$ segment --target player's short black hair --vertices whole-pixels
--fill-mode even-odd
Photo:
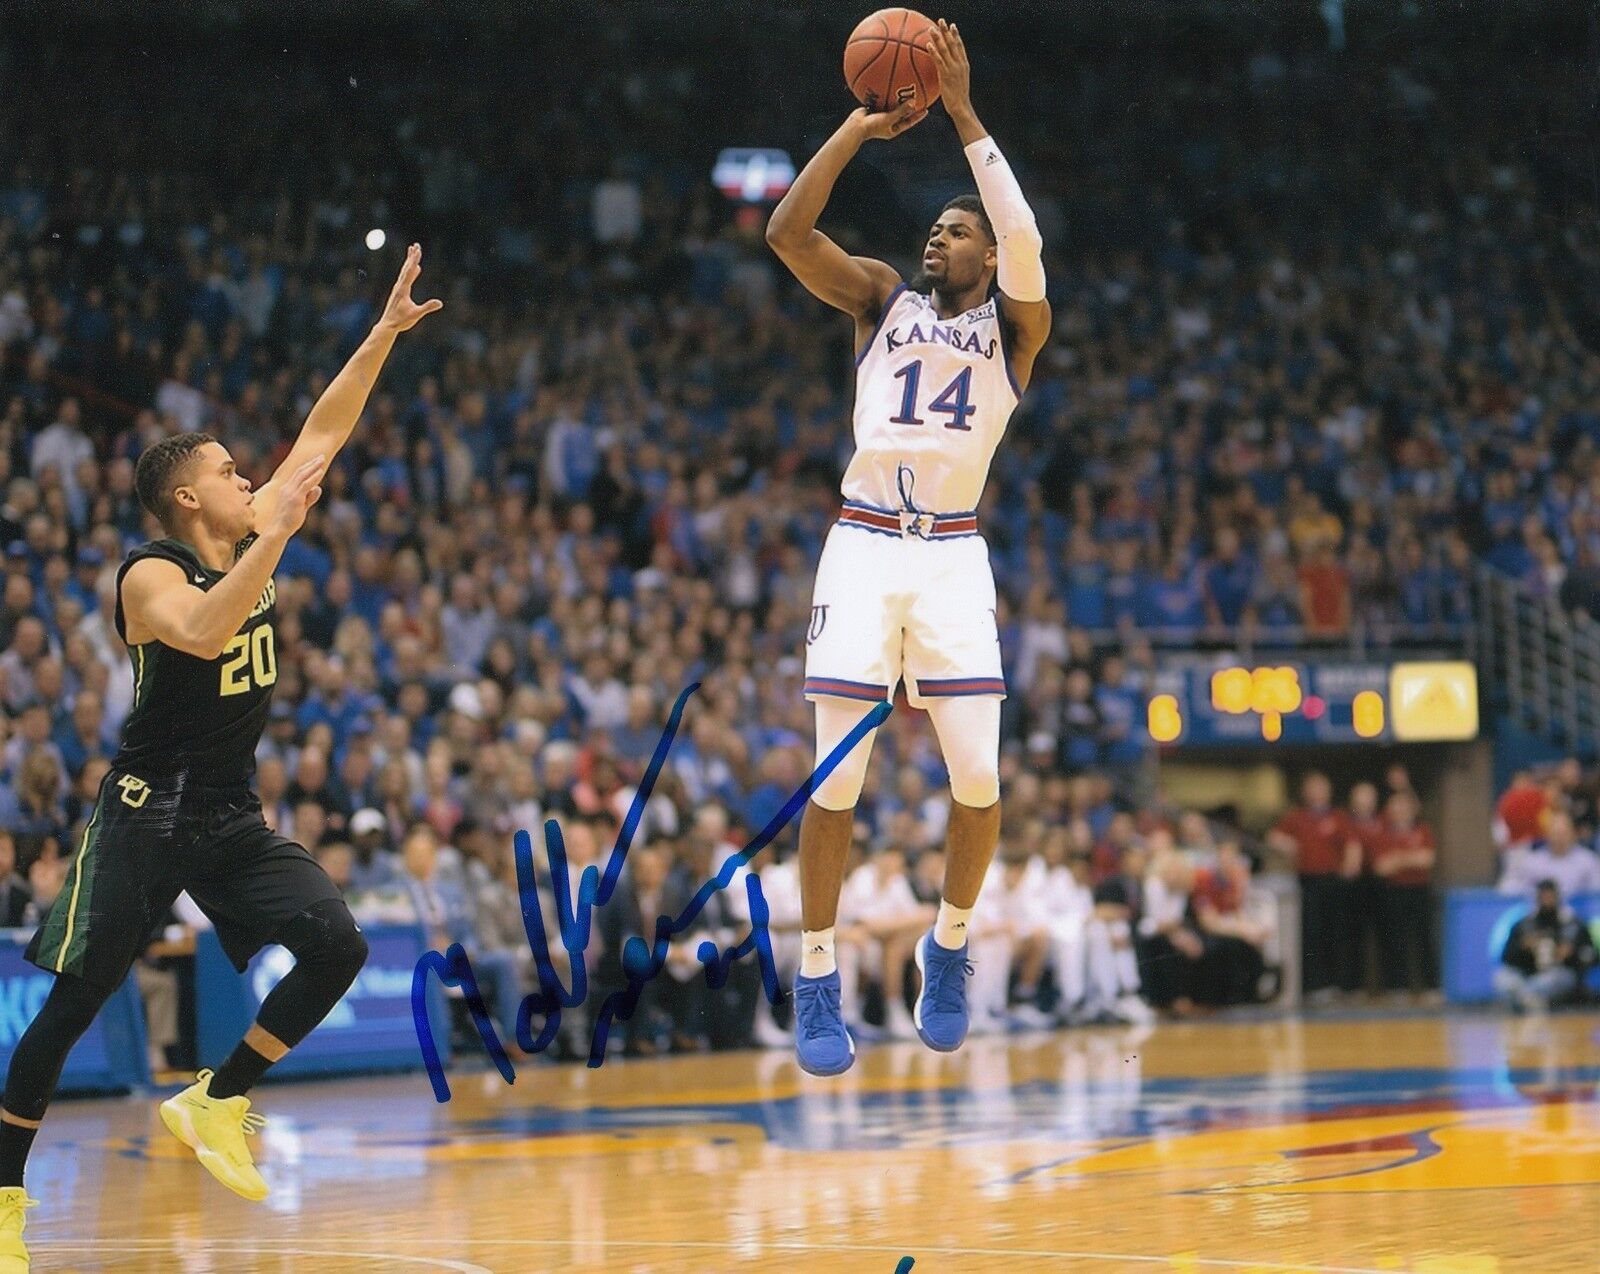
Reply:
[[[181,433],[163,439],[144,451],[138,459],[135,472],[135,489],[141,505],[169,529],[174,506],[173,495],[198,451],[205,445],[217,441],[213,436],[203,433]]]
[[[974,194],[963,194],[950,199],[941,211],[959,210],[971,213],[975,216],[990,241],[995,242],[996,238],[992,224],[978,195]]]

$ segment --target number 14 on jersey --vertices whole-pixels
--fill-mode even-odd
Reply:
[[[971,367],[966,367],[926,406],[926,411],[948,415],[943,427],[966,431],[972,427],[966,421],[977,412],[977,407],[969,402]],[[916,412],[923,360],[918,359],[909,363],[894,374],[894,378],[904,381],[903,397],[898,414],[890,418],[890,423],[915,426],[920,426],[926,423]]]

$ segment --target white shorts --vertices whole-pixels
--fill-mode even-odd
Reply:
[[[818,566],[807,638],[804,691],[807,699],[830,696],[874,702],[891,699],[903,674],[910,704],[924,708],[928,699],[959,696],[1006,697],[996,616],[996,589],[986,541],[978,534],[929,539],[881,532],[851,523],[836,523],[827,536]]]

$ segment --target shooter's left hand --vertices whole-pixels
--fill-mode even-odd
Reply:
[[[970,65],[960,33],[954,24],[940,18],[930,33],[929,44],[939,75],[940,100],[952,116],[972,109],[970,94]]]

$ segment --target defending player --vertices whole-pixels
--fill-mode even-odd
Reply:
[[[909,288],[889,264],[847,254],[814,226],[841,171],[866,140],[896,137],[927,112],[853,113],[804,169],[771,218],[766,240],[812,294],[855,318],[858,354],[853,430],[856,450],[842,483],[844,509],[820,556],[807,649],[805,693],[815,704],[819,763],[859,721],[866,705],[889,698],[904,673],[910,702],[930,713],[950,775],[952,798],[945,884],[935,926],[915,947],[923,984],[912,1016],[921,1037],[932,1049],[954,1051],[966,1036],[967,924],[998,840],[1000,701],[1005,694],[996,623],[994,578],[975,514],[993,454],[1050,330],[1040,231],[1008,164],[972,110],[968,60],[957,28],[941,20],[930,37],[945,106],[971,165],[980,195],[957,197],[942,210],[927,239],[921,271]],[[800,848],[804,925],[801,973],[795,981],[798,1063],[812,1074],[836,1074],[850,1067],[856,1049],[842,1018],[833,936],[841,876],[873,739],[869,736],[814,792],[802,816]]]
[[[184,889],[212,919],[226,954],[240,971],[261,946],[278,942],[295,954],[296,965],[263,1001],[256,1022],[220,1068],[160,1106],[163,1120],[219,1181],[248,1200],[268,1194],[243,1138],[262,1124],[244,1093],[322,1020],[349,987],[366,959],[367,945],[334,884],[305,849],[267,829],[249,782],[276,675],[273,570],[319,494],[326,466],[347,440],[398,334],[442,306],[410,298],[422,255],[413,244],[379,322],[315,405],[292,449],[274,476],[254,494],[224,447],[203,433],[167,437],[140,456],[135,476],[139,498],[169,535],[133,551],[118,573],[116,621],[134,662],[136,697],[62,893],[27,949],[27,959],[57,975],[49,996],[15,1048],[0,1109],[0,1274],[17,1274],[30,1268],[23,1240],[24,1164],[68,1053],[141,953],[152,930]]]

